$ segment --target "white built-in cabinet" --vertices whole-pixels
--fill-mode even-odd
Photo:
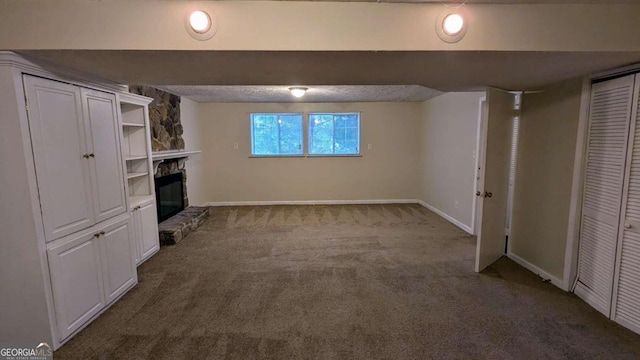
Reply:
[[[28,313],[47,313],[50,338],[43,338],[38,341],[53,341],[53,348],[58,348],[110,306],[138,282],[136,266],[159,250],[148,111],[149,98],[127,93],[124,86],[101,80],[97,81],[75,74],[65,77],[66,69],[45,69],[12,53],[0,52],[0,89],[5,95],[3,105],[4,120],[18,126],[4,126],[12,133],[3,135],[21,138],[24,147],[13,149],[15,162],[25,170],[28,191],[24,191],[24,203],[11,205],[27,211],[34,218],[16,225],[26,236],[6,240],[10,248],[33,254],[37,248],[39,263],[31,261],[15,271],[20,278],[30,277],[27,283],[42,297],[25,299],[25,305],[15,309],[22,317],[28,317]],[[24,331],[42,333],[42,326]],[[2,177],[1,182],[11,185],[9,177]],[[46,310],[37,307],[45,304]]]
[[[34,159],[38,181],[46,241],[52,241],[122,213],[126,212],[121,146],[117,118],[116,94],[92,90],[61,82],[25,75],[24,82]]]
[[[134,229],[135,257],[136,264],[141,264],[159,250],[159,240],[152,157],[148,105],[151,99],[142,96],[131,94],[119,94],[120,111],[123,136],[123,149],[126,165],[126,175],[128,187],[128,195]]]
[[[124,215],[108,221],[98,227],[92,228],[67,236],[48,249],[48,256],[59,339],[64,339],[80,328],[137,282],[135,264],[131,256],[132,248],[132,225],[128,216]]]
[[[586,164],[578,263],[578,279],[574,292],[595,308],[615,321],[640,334],[640,111],[640,74],[621,77],[592,84]]]

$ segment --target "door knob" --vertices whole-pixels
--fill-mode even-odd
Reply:
[[[492,193],[490,192],[486,192],[485,190],[484,196],[490,198],[492,197]]]
[[[630,225],[632,224],[626,223],[624,225],[625,230],[626,229],[631,229],[632,226]]]
[[[478,197],[482,196],[482,193],[479,191],[477,191],[476,194],[476,196],[480,196]]]

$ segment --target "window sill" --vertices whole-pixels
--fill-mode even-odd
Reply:
[[[320,157],[363,157],[363,155],[359,154],[309,154],[305,156],[308,157],[313,158]]]
[[[363,154],[311,154],[313,155],[307,154],[301,154],[297,155],[250,155],[249,158],[314,158],[335,157],[363,157]]]
[[[277,155],[273,154],[275,155],[250,155],[249,158],[300,158],[307,157],[303,154],[295,154],[281,155]]]

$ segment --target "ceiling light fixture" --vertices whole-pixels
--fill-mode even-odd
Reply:
[[[441,14],[438,18],[435,25],[437,35],[444,41],[448,43],[454,43],[460,41],[465,36],[467,28],[467,22],[461,8],[457,8],[453,10],[449,9]]]
[[[444,32],[451,36],[456,35],[463,29],[464,24],[464,20],[460,14],[453,13],[446,16],[443,21],[443,28]]]
[[[200,10],[196,10],[191,13],[189,17],[189,23],[192,29],[196,32],[201,34],[205,32],[210,29],[211,25],[211,19],[208,14]]]
[[[198,10],[190,9],[184,18],[185,28],[188,34],[194,39],[203,41],[211,38],[217,32],[217,22],[214,13],[211,9],[196,9]]]
[[[308,89],[309,88],[303,87],[292,87],[288,89],[294,97],[298,97],[299,98],[305,95],[305,94]]]

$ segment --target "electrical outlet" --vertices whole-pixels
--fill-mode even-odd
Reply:
[[[233,147],[234,149],[238,149],[238,143],[236,143],[238,142],[234,143]]]

